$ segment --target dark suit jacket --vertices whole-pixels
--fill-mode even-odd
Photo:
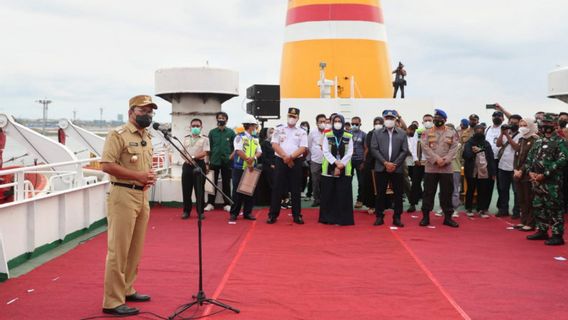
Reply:
[[[374,131],[371,141],[371,146],[370,151],[372,155],[377,161],[375,161],[375,171],[382,172],[386,171],[383,162],[388,161],[397,164],[396,173],[403,173],[403,164],[409,152],[407,137],[405,131],[399,128],[394,128],[392,136],[392,152],[390,161],[388,160],[389,150],[389,135],[387,127]]]

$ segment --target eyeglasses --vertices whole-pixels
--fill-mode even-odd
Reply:
[[[141,115],[145,115],[154,116],[155,114],[155,112],[153,110],[149,111],[144,110],[146,109],[138,108],[134,108],[135,112],[136,112]]]

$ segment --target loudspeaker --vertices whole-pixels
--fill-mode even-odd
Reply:
[[[247,89],[247,98],[253,100],[274,100],[272,101],[280,100],[280,89],[279,85],[263,85],[255,84],[248,88]]]
[[[257,117],[278,117],[279,119],[280,113],[280,101],[270,101],[252,101],[247,103],[247,113]]]

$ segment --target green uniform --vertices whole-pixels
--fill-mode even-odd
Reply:
[[[536,226],[538,230],[546,232],[550,227],[552,230],[552,234],[561,236],[564,232],[564,222],[562,209],[563,199],[563,189],[562,172],[564,168],[568,163],[568,146],[566,141],[555,133],[549,138],[543,137],[537,140],[529,152],[525,164],[525,172],[532,172],[544,175],[544,180],[538,183],[533,183],[534,198],[532,204],[535,216],[537,221]]]

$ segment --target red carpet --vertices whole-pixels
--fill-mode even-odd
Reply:
[[[260,219],[255,223],[239,220],[237,225],[226,224],[227,213],[216,212],[208,213],[204,225],[204,292],[242,310],[238,315],[226,311],[213,318],[220,319],[531,319],[568,319],[565,306],[568,296],[566,285],[568,263],[554,260],[556,256],[568,257],[567,247],[546,247],[540,242],[524,241],[525,233],[506,230],[506,221],[493,218],[488,220],[459,218],[462,227],[456,230],[441,226],[441,219],[433,219],[435,229],[417,227],[418,220],[404,214],[405,229],[390,230],[389,226],[372,227],[373,217],[356,212],[356,226],[342,227],[316,224],[317,210],[304,210],[306,225],[293,225],[285,209],[276,225],[265,224],[266,210],[257,212]],[[21,277],[0,284],[0,319],[77,319],[100,315],[106,236],[102,234],[66,254],[47,263]],[[131,305],[168,317],[180,304],[187,302],[197,290],[197,251],[195,218],[185,221],[179,219],[179,209],[153,208],[144,255],[136,287],[139,292],[152,294],[152,302]],[[195,315],[219,309],[201,307]],[[195,309],[190,309],[182,315],[188,317],[194,314]],[[151,315],[143,315],[138,318],[152,319]]]

